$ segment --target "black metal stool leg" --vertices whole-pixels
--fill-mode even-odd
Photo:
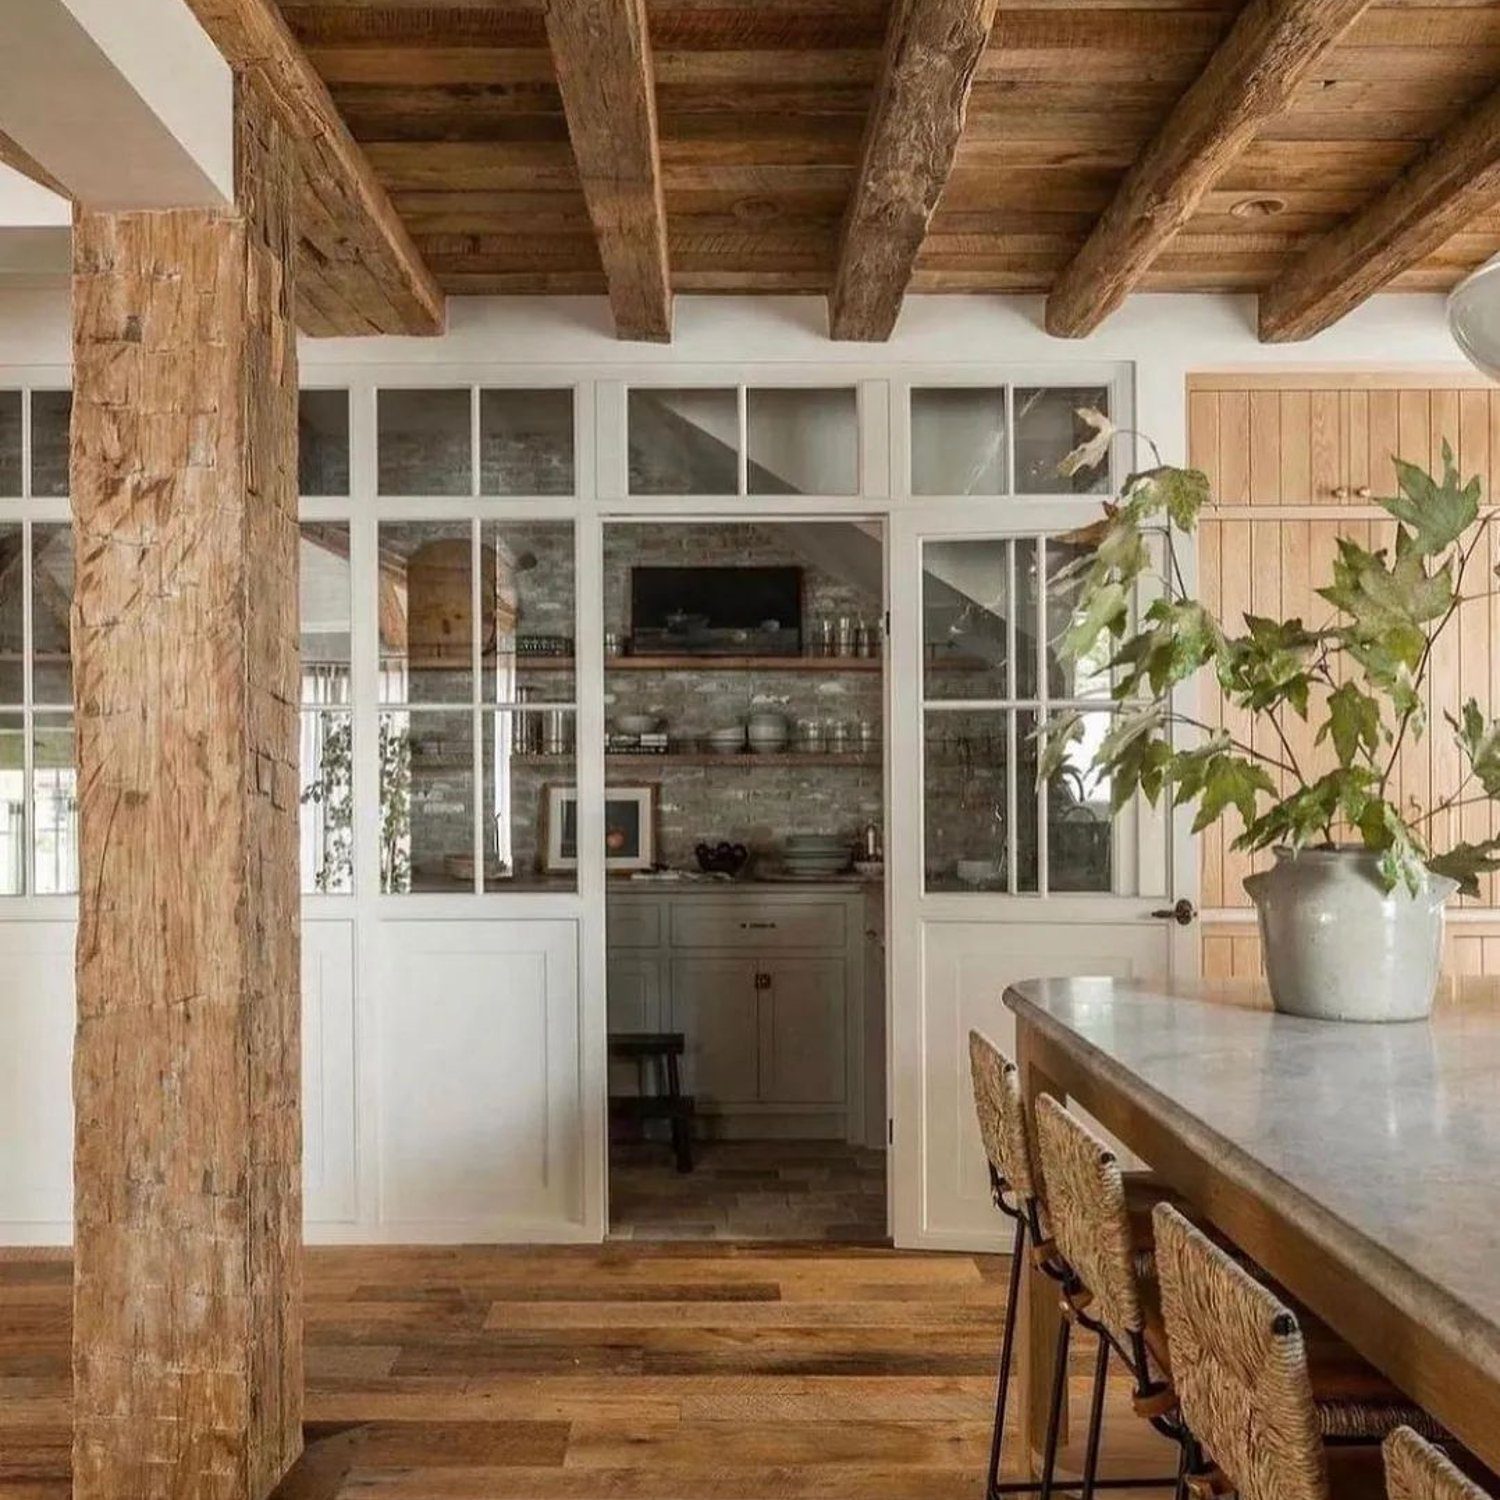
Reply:
[[[1024,1266],[1026,1226],[1024,1217],[1017,1215],[1010,1267],[1007,1302],[999,1361],[992,1439],[986,1486],[987,1500],[991,1500],[999,1493],[998,1488],[1015,1334]]]
[[[1107,1385],[1110,1346],[1108,1338],[1099,1334],[1085,1460],[1082,1479],[1082,1500],[1092,1500],[1096,1487],[1098,1462],[1102,1428],[1104,1403]]]
[[[691,1126],[683,1111],[679,1067],[676,1052],[668,1054],[666,1060],[668,1091],[673,1104],[671,1131],[676,1167],[678,1173],[690,1173],[693,1169]]]
[[[1071,1322],[1065,1317],[1059,1326],[1054,1377],[1045,1443],[1042,1480],[1039,1490],[1040,1500],[1051,1500],[1054,1488],[1057,1455],[1063,1409],[1066,1400],[1068,1375],[1067,1364],[1071,1327]]]

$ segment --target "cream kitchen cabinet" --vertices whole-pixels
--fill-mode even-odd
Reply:
[[[863,1140],[865,1099],[864,974],[864,896],[852,883],[809,887],[754,885],[666,892],[625,890],[610,893],[608,996],[611,1029],[671,1029],[685,1035],[684,1087],[693,1094],[706,1131],[727,1136],[800,1136]]]

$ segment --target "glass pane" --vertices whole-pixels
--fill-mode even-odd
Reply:
[[[378,493],[385,495],[468,495],[472,493],[471,432],[471,398],[468,389],[391,389],[378,392],[377,421]]]
[[[23,530],[20,524],[0,524],[0,703],[21,704],[24,697],[24,609]]]
[[[549,888],[576,889],[576,841],[565,848],[560,826],[549,855],[548,789],[576,787],[576,728],[572,711],[556,709],[543,712],[494,712],[483,717],[484,888],[499,889],[541,882]],[[568,797],[554,797],[552,811],[570,817]]]
[[[474,806],[473,713],[462,711],[383,712],[379,718],[381,803],[380,867],[382,891],[390,893],[473,890]]]
[[[748,491],[757,495],[800,494],[842,495],[856,493],[858,480],[858,420],[856,390],[852,388],[751,389],[747,394]]]
[[[299,492],[306,496],[341,496],[350,493],[349,446],[349,394],[347,390],[302,390],[299,397]]]
[[[352,598],[349,526],[345,523],[303,522],[299,552],[299,591],[301,666],[300,702],[309,705],[341,705],[350,703],[350,650]],[[383,598],[387,584],[383,573],[380,583]]]
[[[1076,577],[1057,582],[1058,575],[1076,559],[1092,550],[1089,546],[1071,544],[1064,537],[1047,539],[1046,552],[1048,586],[1046,665],[1049,700],[1098,698],[1108,700],[1114,676],[1109,665],[1118,642],[1106,632],[1102,633],[1086,657],[1076,660],[1064,660],[1057,649],[1073,620],[1081,579]]]
[[[924,720],[924,852],[925,888],[931,892],[967,890],[1004,891],[1007,887],[1007,772],[1012,758],[1009,739],[1011,715],[1004,710],[928,711]]]
[[[0,713],[0,896],[23,894],[25,889],[25,859],[24,734],[23,719],[21,713]]]
[[[739,420],[737,392],[733,389],[631,389],[628,398],[628,456],[630,493],[651,495],[670,494],[725,495],[738,493]]]
[[[1090,763],[1112,720],[1108,712],[1085,714],[1083,721],[1083,736],[1068,747],[1066,762],[1049,782],[1047,803],[1048,887],[1051,892],[1109,892],[1112,888],[1115,827],[1110,807],[1111,789],[1110,777],[1090,769]]]
[[[917,495],[998,495],[1007,492],[1007,464],[1005,392],[1003,388],[930,387],[911,390],[911,491]]]
[[[66,497],[69,492],[69,423],[72,393],[65,391],[33,391],[31,395],[31,495],[41,497]]]
[[[575,609],[573,528],[570,522],[485,523],[481,529],[482,693],[489,702],[566,701],[572,700]]]
[[[574,392],[566,389],[490,389],[480,393],[481,492],[498,495],[571,495],[574,491]]]
[[[303,893],[347,893],[353,890],[353,789],[352,716],[347,712],[304,711],[300,717],[300,765],[301,769],[300,866]]]
[[[381,524],[378,532],[380,565],[376,588],[380,642],[380,701],[393,702],[468,704],[473,698],[473,588],[471,528],[467,521]]]
[[[1080,409],[1094,409],[1109,415],[1109,392],[1107,387],[1073,387],[1065,388],[1018,388],[1015,393],[1016,433],[1016,490],[1022,494],[1074,494],[1109,493],[1110,473],[1108,460],[1068,478],[1057,473],[1058,465],[1070,451],[1093,435],[1093,429],[1077,415]]]
[[[78,819],[75,739],[71,715],[37,715],[33,727],[35,847],[35,878],[33,889],[37,894],[75,893],[78,888]]]
[[[965,539],[924,543],[923,554],[924,695],[930,700],[1027,698],[1035,697],[1037,668],[1036,543],[1029,539]],[[1007,667],[1012,646],[1015,653],[1015,682],[1011,685]],[[1012,591],[1017,604],[1012,611]]]
[[[70,620],[74,567],[72,526],[66,524],[37,524],[32,527],[33,619],[33,701],[40,704],[69,704],[73,700],[70,649]]]
[[[17,390],[2,390],[0,394],[0,497],[19,497],[22,491],[22,393]]]

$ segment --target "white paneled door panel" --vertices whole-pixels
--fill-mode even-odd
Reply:
[[[975,1120],[969,1067],[968,1032],[978,1028],[1012,1057],[1015,1049],[1014,1017],[1001,1000],[1005,986],[1030,978],[1099,975],[1135,977],[1167,971],[1166,940],[1161,923],[1002,923],[929,920],[921,926],[923,1061],[921,1242],[955,1247],[994,1248],[1002,1230],[991,1201],[985,1159]]]
[[[425,1240],[578,1238],[582,1221],[578,923],[565,919],[391,922],[383,930],[379,1012],[380,1212],[382,1235]]]
[[[72,921],[0,922],[0,1243],[65,1243],[71,1239],[73,1126],[71,1080],[74,1021],[74,941],[76,926]]]
[[[336,1224],[356,1217],[355,1098],[354,924],[349,921],[304,921],[301,931],[304,1221],[309,1224]]]

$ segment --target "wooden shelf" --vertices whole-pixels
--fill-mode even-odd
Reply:
[[[817,672],[879,673],[883,665],[881,657],[711,656],[624,655],[605,658],[606,671],[649,672]],[[516,670],[572,672],[576,666],[574,657],[515,657]]]
[[[667,768],[728,767],[776,768],[781,767],[879,767],[879,754],[851,753],[778,752],[724,754],[700,752],[657,754],[634,752],[612,752],[605,755],[606,766],[658,766]],[[571,756],[520,754],[510,757],[513,764],[542,764],[566,762]]]

